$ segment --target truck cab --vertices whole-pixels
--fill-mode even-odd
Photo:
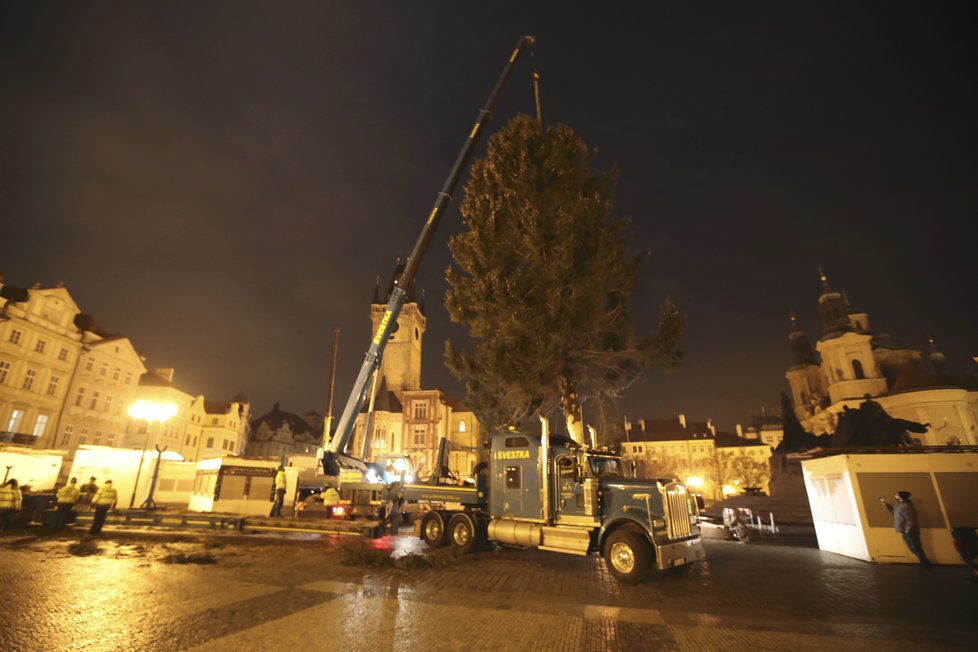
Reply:
[[[546,425],[540,433],[501,432],[493,435],[487,472],[477,484],[486,498],[482,503],[468,502],[461,511],[433,509],[422,522],[421,535],[431,548],[450,544],[466,552],[475,540],[486,539],[507,545],[522,546],[577,555],[604,554],[610,573],[628,584],[642,580],[653,565],[660,571],[704,558],[695,499],[680,483],[627,478],[620,456],[591,449],[562,435],[548,436]]]

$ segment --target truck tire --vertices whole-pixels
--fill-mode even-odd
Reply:
[[[614,577],[624,584],[635,584],[641,582],[647,575],[651,566],[652,556],[651,545],[641,536],[628,530],[620,529],[613,532],[606,541],[604,547],[604,555],[608,569]]]
[[[447,531],[445,515],[439,511],[429,511],[424,517],[421,523],[420,537],[431,549],[443,547],[447,540]]]
[[[459,512],[454,515],[449,523],[448,532],[448,539],[453,549],[462,554],[466,554],[474,550],[477,543],[477,527],[475,519],[472,515],[465,512]]]

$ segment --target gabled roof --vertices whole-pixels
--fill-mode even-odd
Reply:
[[[312,435],[311,429],[302,417],[292,413],[281,410],[278,402],[276,402],[271,411],[257,418],[252,421],[252,431],[256,433],[260,425],[263,421],[270,429],[277,430],[287,423],[294,437],[300,435]]]
[[[687,422],[685,429],[678,416],[664,419],[648,419],[644,421],[644,430],[641,426],[641,422],[632,423],[632,429],[629,435],[629,439],[635,441],[651,441],[701,440],[712,438],[713,434],[707,422]]]
[[[205,401],[204,402],[204,412],[208,414],[227,414],[231,409],[231,402]]]
[[[154,372],[150,371],[143,374],[140,378],[138,383],[140,386],[155,387],[169,387],[174,388],[173,383],[160,376]]]

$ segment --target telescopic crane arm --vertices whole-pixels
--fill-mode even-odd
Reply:
[[[461,176],[488,121],[500,94],[521,54],[536,41],[533,36],[521,36],[460,151],[442,189],[437,196],[433,207],[416,242],[402,274],[395,284],[379,326],[373,338],[360,371],[350,394],[334,435],[325,448],[323,460],[324,472],[329,475],[337,475],[340,465],[365,471],[365,462],[344,453],[352,435],[356,418],[363,406],[374,374],[378,371],[384,350],[407,297],[406,290],[411,284]]]

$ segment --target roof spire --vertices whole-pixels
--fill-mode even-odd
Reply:
[[[819,265],[818,270],[819,275],[822,285],[823,293],[831,291],[831,287],[830,286],[826,275],[823,270],[824,269]]]

